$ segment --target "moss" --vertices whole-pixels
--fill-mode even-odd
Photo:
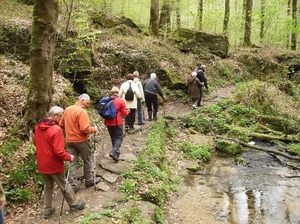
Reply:
[[[216,147],[218,151],[224,152],[228,154],[236,155],[242,152],[242,146],[240,144],[226,140],[221,139],[217,139],[216,142],[217,147]]]
[[[238,139],[244,142],[249,142],[248,134],[247,133],[247,129],[245,129],[240,127],[236,127],[228,126],[230,130],[228,132],[228,137],[230,137]]]

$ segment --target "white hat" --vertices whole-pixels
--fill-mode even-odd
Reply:
[[[155,79],[156,77],[156,73],[152,73],[151,72],[150,77]]]
[[[119,92],[119,88],[115,86],[113,86],[111,90],[112,93],[118,93]]]
[[[207,67],[203,64],[199,67],[204,68],[205,68]]]
[[[139,76],[139,72],[138,71],[134,71],[133,74],[135,76]]]
[[[197,73],[193,71],[192,74],[192,76],[197,76]]]

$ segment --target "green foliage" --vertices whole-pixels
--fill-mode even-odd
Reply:
[[[113,211],[109,209],[105,209],[100,212],[101,213],[91,214],[87,214],[80,218],[79,221],[80,224],[87,224],[94,221],[99,221],[96,223],[108,223],[110,221],[109,217],[110,219],[113,215]]]
[[[292,155],[299,156],[300,154],[300,146],[299,142],[298,144],[292,143],[294,144],[289,144],[288,149],[288,150]]]
[[[17,149],[19,148],[22,143],[22,140],[13,136],[7,141],[7,143],[0,146],[0,150],[3,156],[11,156],[16,150]]]
[[[165,220],[164,220],[165,218],[163,210],[159,207],[156,207],[155,211],[156,223],[159,224],[166,224]]]
[[[221,117],[217,117],[217,118],[213,120],[213,131],[217,134],[222,134],[226,133],[229,129],[227,125],[227,120]]]
[[[210,152],[208,147],[202,147],[194,144],[190,142],[182,142],[179,146],[180,150],[182,150],[188,158],[197,159],[202,159],[205,161],[209,161],[211,156]]]
[[[192,112],[184,116],[182,119],[183,122],[186,123],[186,126],[191,127],[195,130],[202,133],[206,133],[210,131],[211,130],[210,125],[211,127],[211,123],[210,120],[203,116],[205,115],[201,114],[200,114],[198,110],[194,110],[197,112],[192,111]]]
[[[31,190],[30,189],[26,189],[14,188],[16,189],[11,189],[7,191],[5,191],[6,196],[9,202],[10,201],[20,203],[25,202],[29,200],[33,194]]]
[[[246,129],[240,127],[236,127],[232,126],[231,128],[230,126],[230,129],[228,133],[228,137],[230,137],[238,139],[245,142],[249,142],[248,133]]]

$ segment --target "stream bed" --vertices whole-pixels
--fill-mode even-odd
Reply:
[[[211,161],[203,166],[197,174],[189,173],[185,178],[181,185],[182,195],[173,197],[167,207],[168,211],[166,217],[167,223],[194,224],[203,223],[207,224],[220,223],[248,224],[252,223],[273,224],[296,224],[300,223],[300,197],[299,193],[300,185],[300,175],[298,171],[280,165],[274,157],[264,152],[246,148],[240,156],[248,163],[246,164],[236,164],[233,157],[219,155],[213,155]]]

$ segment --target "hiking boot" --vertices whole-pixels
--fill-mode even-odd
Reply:
[[[80,187],[78,186],[74,187],[72,187],[73,190],[75,194],[80,190]]]
[[[145,123],[143,121],[142,123],[138,123],[138,125],[145,125]]]
[[[99,183],[101,179],[100,177],[95,177],[95,178],[91,183],[87,183],[84,185],[88,188],[93,186]]]
[[[114,153],[112,152],[111,151],[109,155],[114,161],[118,162],[119,160],[118,156]]]
[[[55,212],[55,208],[52,208],[50,212],[44,213],[44,219],[49,219]]]
[[[76,212],[76,211],[84,209],[86,202],[85,200],[79,200],[77,204],[77,205],[70,206],[70,211],[72,212]]]

